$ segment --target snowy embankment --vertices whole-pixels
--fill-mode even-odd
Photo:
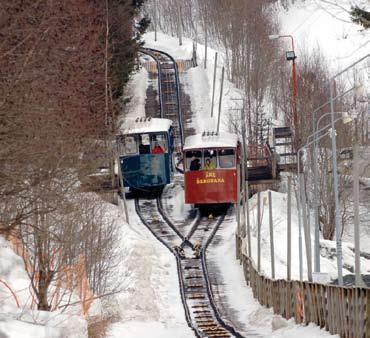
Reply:
[[[175,258],[171,252],[153,237],[152,233],[143,225],[136,214],[133,200],[128,200],[128,204],[130,219],[130,225],[122,221],[122,241],[121,245],[122,255],[122,260],[120,264],[121,292],[115,296],[116,309],[119,315],[119,321],[110,327],[107,337],[115,337],[136,338],[140,337],[163,338],[170,337],[187,338],[193,336],[193,333],[187,325],[179,291],[176,262]]]
[[[287,194],[272,191],[272,206],[273,226],[275,249],[275,278],[286,278],[287,274]],[[268,192],[266,191],[261,193],[261,272],[265,275],[271,277],[270,233],[269,228]],[[292,201],[292,228],[291,232],[292,244],[292,279],[299,280],[299,234],[298,211],[295,197],[293,192]],[[335,249],[335,242],[320,238],[321,272],[328,273],[332,279],[337,278],[337,271]],[[257,262],[257,195],[254,195],[249,201],[250,216],[252,245],[252,257],[255,263]],[[351,274],[351,271],[354,266],[354,255],[353,244],[345,242],[342,243],[344,269],[342,274]],[[307,273],[306,252],[304,234],[302,229],[303,257],[303,278],[307,280]],[[370,261],[361,257],[361,265],[363,273],[370,273]],[[314,228],[311,224],[311,240],[312,256],[313,258],[314,238]]]
[[[0,236],[0,280],[6,283],[15,294],[15,298],[9,289],[2,283],[0,283],[0,336],[8,338],[17,338],[21,337],[34,338],[57,338],[61,337],[76,338],[82,338],[87,337],[87,321],[78,313],[80,309],[76,307],[71,311],[65,311],[59,310],[51,312],[31,310],[32,297],[30,291],[30,279],[27,274],[24,267],[23,259],[14,252],[10,246],[10,243]]]
[[[293,319],[287,321],[280,316],[274,315],[272,309],[261,306],[253,297],[251,288],[246,286],[243,271],[239,263],[235,258],[235,217],[227,222],[224,222],[217,235],[223,239],[218,244],[208,249],[207,260],[215,262],[219,271],[222,271],[221,282],[219,286],[221,294],[225,295],[231,305],[235,310],[236,317],[232,320],[242,323],[243,329],[246,333],[245,336],[256,334],[261,337],[270,338],[294,338],[299,337],[303,338],[338,337],[337,335],[332,335],[324,330],[313,324],[307,326],[301,325],[296,325]]]

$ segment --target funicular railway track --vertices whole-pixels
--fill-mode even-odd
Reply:
[[[176,62],[170,55],[162,51],[149,48],[143,48],[139,50],[154,59],[157,65],[158,75],[158,85],[160,112],[160,117],[171,119],[173,123],[175,140],[175,144],[182,147],[184,141],[183,122],[180,95],[180,90],[178,70]]]
[[[244,337],[231,326],[226,323],[221,317],[217,309],[217,305],[213,295],[208,273],[206,261],[206,250],[225,217],[226,212],[212,219],[201,217],[198,213],[194,219],[187,220],[188,224],[184,224],[180,230],[166,215],[162,207],[160,197],[153,199],[135,198],[135,205],[136,211],[142,221],[145,225],[159,241],[169,249],[176,256],[181,297],[185,312],[187,322],[194,332],[197,337],[217,337],[221,338],[234,337]],[[187,234],[183,229],[187,229]]]
[[[162,204],[162,199],[170,198],[170,193],[165,190],[161,197],[136,197],[135,202],[136,212],[143,223],[159,241],[173,253],[176,258],[177,264],[180,292],[187,322],[194,332],[196,337],[217,337],[221,338],[234,337],[243,337],[232,327],[225,322],[219,314],[208,275],[206,260],[206,249],[225,217],[226,213],[217,216],[213,219],[208,219],[200,216],[199,212],[184,221],[175,222],[169,219]],[[177,65],[174,59],[168,54],[158,50],[143,48],[141,52],[153,58],[157,64],[158,78],[158,88],[160,111],[160,118],[170,118],[173,122],[175,141],[175,146],[182,148],[184,143],[184,131],[180,97],[180,86]],[[182,185],[182,176],[175,174],[175,185]]]

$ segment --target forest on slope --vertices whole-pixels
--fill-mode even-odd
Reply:
[[[130,75],[134,70],[140,35],[145,28],[145,20],[137,23],[135,19],[143,1],[119,0],[97,1],[5,0],[1,2],[0,18],[0,231],[7,236],[11,234],[19,238],[28,254],[24,258],[31,281],[32,290],[40,310],[51,310],[50,286],[58,282],[66,268],[77,264],[83,255],[90,286],[95,295],[100,295],[107,291],[107,281],[114,263],[115,238],[116,226],[105,219],[101,204],[88,194],[81,194],[80,187],[81,178],[94,171],[111,156],[111,140],[115,132],[115,120],[122,107],[120,99]]]

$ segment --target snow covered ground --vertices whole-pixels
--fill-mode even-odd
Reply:
[[[8,242],[0,235],[0,279],[3,283],[0,283],[0,337],[9,338],[17,338],[21,337],[32,338],[58,338],[62,337],[79,338],[87,337],[87,323],[83,317],[78,314],[78,309],[74,309],[73,313],[64,313],[60,310],[52,312],[30,310],[30,306],[32,301],[31,295],[29,290],[30,286],[30,280],[24,268],[24,264],[22,258],[14,253]],[[9,289],[3,284],[4,282],[11,288],[16,295],[17,301],[12,295]],[[18,301],[19,307],[16,305]]]
[[[133,201],[129,201],[130,224],[125,223],[123,213],[121,218],[122,236],[121,247],[123,254],[118,274],[123,291],[116,295],[112,304],[119,313],[119,320],[110,326],[107,337],[141,338],[192,337],[193,333],[187,325],[180,299],[175,259],[172,254],[155,239],[136,216]],[[324,0],[307,0],[303,3],[299,1],[289,11],[281,13],[282,27],[281,34],[294,34],[298,54],[305,48],[311,48],[317,44],[331,62],[331,68],[336,72],[370,51],[369,32],[351,23],[346,12]],[[75,314],[49,313],[27,310],[23,307],[29,300],[29,281],[20,258],[13,253],[4,239],[0,237],[0,279],[7,282],[17,293],[22,309],[17,308],[15,301],[4,286],[0,284],[0,337],[24,337],[41,338],[74,337],[87,337],[87,325],[85,320]],[[218,235],[223,238],[216,250],[209,253],[209,258],[215,261],[222,273],[226,297],[236,310],[238,320],[262,337],[311,337],[331,336],[314,325],[305,326],[295,325],[293,321],[278,320],[270,310],[260,306],[253,298],[250,288],[246,287],[240,263],[235,260],[235,221],[231,220],[223,225]],[[210,119],[210,109],[214,52],[209,49],[209,67],[205,71],[201,66],[190,70],[185,76],[185,91],[191,96],[193,112],[198,112],[191,124],[198,131],[215,127],[215,119]],[[286,194],[273,192],[277,274],[281,277],[285,276],[286,244]],[[158,42],[154,42],[154,33],[147,33],[145,37],[146,46],[166,51],[176,58],[190,59],[192,51],[192,40],[183,39],[183,46],[179,48],[177,39],[158,33]],[[149,75],[143,68],[130,81],[131,99],[128,116],[135,117],[144,115],[145,93]],[[270,264],[268,234],[268,212],[264,202],[264,208],[262,224],[262,270],[266,275],[270,275]],[[241,96],[226,80],[222,108],[223,113],[241,104],[231,99]],[[187,215],[189,209],[184,207],[181,189],[176,189],[173,214],[177,218]],[[335,262],[323,251],[322,266],[331,276],[335,277]],[[256,257],[256,218],[251,216],[253,257]],[[344,262],[353,265],[353,254],[349,244],[344,243]],[[293,248],[293,277],[298,279],[297,244]],[[293,229],[292,238],[297,238],[297,217],[293,212]],[[227,114],[223,114],[221,128],[227,130],[228,123]],[[369,261],[362,260],[363,271],[370,271]],[[198,44],[198,58],[203,59],[204,47]],[[339,0],[335,2],[347,8],[351,1]],[[334,246],[332,242],[322,241],[323,245],[329,249]],[[256,196],[249,204],[255,214]],[[279,323],[281,327],[273,331],[273,323]],[[263,202],[267,193],[262,193]],[[216,98],[215,107],[219,104]],[[293,209],[296,210],[293,198]]]
[[[193,334],[186,322],[180,296],[175,257],[159,242],[153,236],[150,232],[141,222],[136,214],[133,200],[128,200],[128,204],[130,219],[130,225],[122,221],[122,258],[121,271],[123,291],[115,298],[120,315],[120,321],[112,325],[108,333],[107,337],[152,337],[157,338],[176,337],[183,338],[192,336]]]

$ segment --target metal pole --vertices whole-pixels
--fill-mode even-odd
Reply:
[[[291,185],[292,177],[288,175],[288,186],[287,207],[287,280],[291,280]]]
[[[237,233],[239,237],[240,235],[240,165],[237,165],[237,201],[236,205],[237,217]]]
[[[240,234],[240,193],[240,165],[237,165],[237,196],[236,209],[237,227],[237,237],[239,242]],[[236,256],[238,260],[239,256],[238,246],[237,248]]]
[[[246,217],[247,227],[247,232],[248,250],[248,254],[250,258],[252,258],[251,239],[250,223],[249,212],[249,188],[248,181],[246,181],[246,207],[247,213]]]
[[[205,50],[204,63],[204,67],[206,70],[207,66],[207,53],[208,37],[208,32],[207,25],[205,25]]]
[[[121,162],[119,156],[117,157],[118,165],[118,169],[120,184],[120,190],[122,197],[124,206],[124,210],[127,223],[129,224],[129,216],[127,206],[126,195],[125,197],[124,183],[122,171],[121,166]]]
[[[298,223],[299,229],[298,227],[299,232],[298,235],[299,255],[299,271],[300,281],[304,280],[303,279],[303,255],[302,236],[302,223],[300,207],[300,196],[299,189],[296,189],[296,199],[298,207]]]
[[[298,164],[297,174],[298,190],[296,190],[296,198],[298,209],[298,220],[299,232],[298,236],[299,250],[299,269],[300,281],[304,280],[303,279],[303,257],[302,236],[302,226],[301,211],[301,207],[300,186],[300,178],[299,180],[300,174],[300,151],[304,148],[300,148],[297,152],[297,166]]]
[[[154,30],[155,36],[155,41],[157,41],[157,32],[158,16],[158,7],[157,0],[154,0],[154,26],[155,32]]]
[[[179,41],[179,45],[182,46],[182,16],[181,5],[181,1],[178,5],[178,27]]]
[[[243,134],[242,151],[241,162],[241,166],[242,174],[241,172],[242,188],[243,192],[242,197],[242,202],[243,214],[241,228],[241,235],[243,239],[246,235],[246,192],[245,171],[245,160],[246,162],[245,153],[245,137]],[[242,119],[244,116],[244,108],[243,106],[242,113]],[[242,126],[242,134],[245,131],[243,127],[244,123]]]
[[[315,233],[314,231],[314,272],[320,272],[320,236],[319,229],[320,223],[319,219],[320,205],[320,201],[318,187],[318,159],[317,144],[317,140],[315,137],[314,148],[314,152],[313,150],[314,157],[313,161],[314,169],[314,211]]]
[[[299,177],[300,181],[300,191],[301,199],[302,211],[303,227],[305,238],[306,255],[308,280],[312,282],[312,263],[311,242],[311,238],[307,223],[306,202],[306,198],[304,186],[304,174],[300,173]]]
[[[212,99],[211,106],[211,117],[213,117],[214,102],[215,90],[216,77],[217,67],[217,62],[218,54],[216,51],[215,56],[214,72],[213,83]]]
[[[224,67],[222,68],[221,85],[220,91],[219,104],[218,118],[217,127],[217,133],[219,132],[220,122],[221,111],[222,103],[223,88],[224,78]]]
[[[261,212],[260,197],[260,193],[258,190],[257,197],[257,239],[258,241],[257,246],[258,244],[257,249],[258,253],[257,254],[257,268],[258,272],[260,272],[261,266]]]
[[[353,178],[354,200],[354,223],[355,257],[355,282],[356,286],[360,287],[361,286],[365,286],[361,276],[360,253],[360,246],[359,223],[359,146],[357,140],[354,146],[353,169]]]
[[[294,129],[297,133],[298,129],[298,125],[299,121],[298,122],[297,103],[297,84],[296,65],[295,61],[293,58],[292,64],[292,68],[293,88],[293,117]],[[292,39],[292,46],[294,52],[293,36]]]
[[[333,81],[330,81],[330,98],[331,120],[331,127],[332,149],[332,161],[333,165],[332,172],[333,170],[334,190],[335,214],[335,224],[336,240],[337,258],[338,280],[338,285],[343,286],[342,263],[342,254],[341,231],[341,225],[339,203],[338,178],[337,165],[337,160],[336,137],[335,127],[334,120],[334,114],[333,91]]]
[[[269,211],[269,218],[270,238],[270,248],[271,268],[271,275],[272,279],[275,279],[275,268],[274,249],[274,241],[273,226],[272,207],[272,202],[271,191],[268,191]]]

